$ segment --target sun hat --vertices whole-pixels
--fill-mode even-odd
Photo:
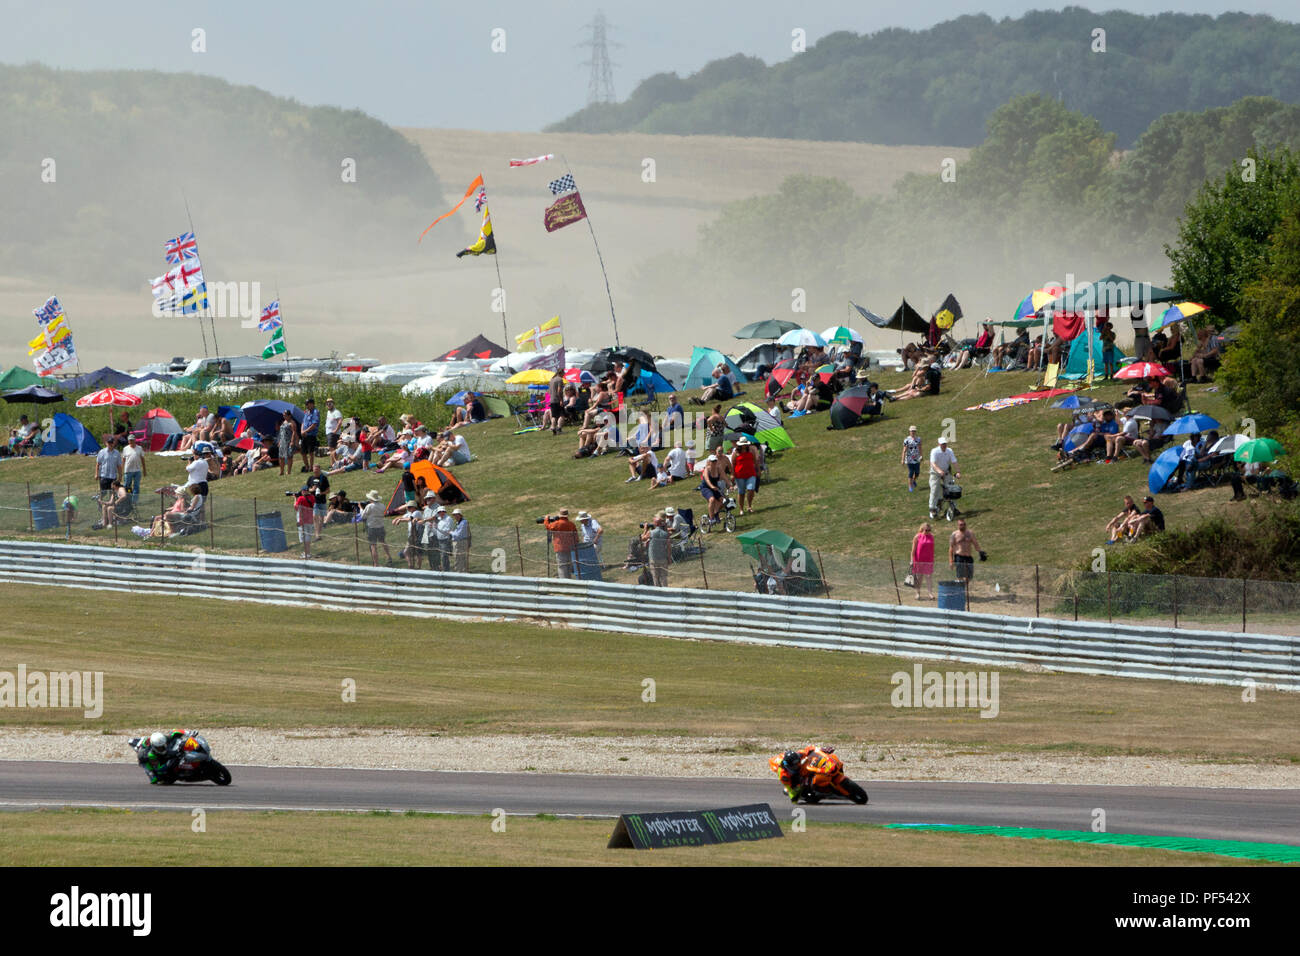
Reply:
[[[674,506],[669,506],[664,509],[665,516],[676,516],[676,510]]]
[[[716,455],[709,455],[707,459],[708,462],[715,462],[718,460]]]
[[[591,519],[591,515],[585,511],[580,511],[578,515],[578,520],[587,520]]]
[[[864,368],[858,370],[855,377],[859,380],[867,380],[869,377],[869,371]]]
[[[373,502],[379,502],[381,499],[380,493],[376,490],[372,489],[366,493],[366,499]]]
[[[941,434],[937,440],[937,443],[942,444],[948,444],[948,439]]]
[[[565,517],[565,518],[569,517],[569,509],[565,508],[566,509],[562,509],[558,512],[559,517]]]
[[[450,513],[453,515],[463,515],[462,509],[456,508]]]
[[[908,430],[911,431],[917,431],[917,426],[913,425],[911,425]]]
[[[438,505],[435,509],[435,514],[440,513],[447,513],[444,505]]]

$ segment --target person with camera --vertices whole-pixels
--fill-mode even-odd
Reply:
[[[316,533],[315,504],[315,496],[311,488],[304,486],[296,493],[292,492],[286,492],[286,496],[295,496],[295,514],[299,541],[303,547],[303,556],[305,560],[311,558],[311,543]]]
[[[575,576],[575,555],[578,539],[578,529],[570,519],[568,509],[561,509],[557,515],[538,518],[536,523],[545,525],[551,540],[551,545],[555,555],[559,577],[568,579]]]
[[[651,579],[651,584],[656,587],[666,587],[668,582],[668,567],[671,562],[671,538],[665,526],[666,522],[663,515],[658,515],[651,522],[640,525],[642,529],[641,540],[645,543],[647,554],[647,564]]]

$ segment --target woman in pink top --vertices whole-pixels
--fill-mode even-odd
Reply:
[[[924,581],[931,599],[935,598],[933,579],[935,541],[930,524],[927,522],[922,524],[912,543],[911,560],[911,568],[914,580],[913,585],[916,590],[916,599],[924,600],[921,590]]]

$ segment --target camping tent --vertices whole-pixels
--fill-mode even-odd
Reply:
[[[1088,373],[1088,348],[1084,345],[1086,337],[1082,334],[1071,343],[1067,364],[1059,376],[1066,379],[1075,380],[1086,378]],[[1103,347],[1099,333],[1094,328],[1091,332],[1091,350],[1093,354],[1094,375],[1100,375],[1104,369]],[[1115,351],[1116,360],[1114,365],[1119,366],[1124,356],[1121,350],[1116,346]]]
[[[84,391],[94,389],[112,388],[123,389],[128,386],[138,384],[140,380],[124,372],[105,366],[93,371],[71,378],[60,381],[57,386],[64,392]]]
[[[508,350],[492,342],[481,335],[476,335],[474,338],[460,346],[445,353],[438,361],[445,361],[475,359],[492,359],[504,357],[509,354]]]
[[[696,346],[693,350],[688,372],[681,388],[686,389],[702,388],[713,384],[712,371],[718,364],[725,364],[738,384],[747,381],[747,377],[733,359],[716,349]]]
[[[674,385],[656,370],[641,369],[637,382],[628,390],[632,393],[640,391],[650,394],[666,394],[675,391]]]
[[[447,469],[425,460],[412,463],[408,470],[413,479],[423,477],[428,488],[433,491],[439,503],[446,505],[460,504],[470,500],[468,494],[458,479]],[[403,479],[399,478],[398,482],[389,501],[385,516],[391,516],[402,513],[406,500],[403,490]]]
[[[28,370],[15,365],[0,376],[0,391],[7,391],[35,385],[42,385],[49,386],[54,381],[48,378],[44,378]]]
[[[162,408],[154,408],[145,412],[141,419],[140,423],[143,433],[142,445],[147,451],[156,452],[162,449],[168,436],[174,434],[179,434],[182,430],[175,418],[166,410]]]
[[[777,451],[795,447],[793,441],[785,430],[766,410],[751,402],[742,402],[732,407],[725,416],[726,425],[732,429],[752,435],[758,442],[766,442],[770,450]]]
[[[101,447],[93,436],[77,419],[65,413],[55,413],[50,426],[44,433],[41,455],[74,454],[96,454]]]

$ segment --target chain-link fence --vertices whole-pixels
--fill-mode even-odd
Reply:
[[[945,607],[1011,616],[1121,622],[1142,625],[1300,635],[1300,583],[1102,572],[976,562],[967,587],[937,554],[934,578],[908,586],[908,562],[819,551],[812,539],[766,563],[744,552],[733,533],[697,534],[675,550],[667,575],[668,586],[736,591],[765,591],[886,604]],[[292,498],[253,499],[223,496],[224,480],[212,481],[202,515],[191,521],[168,515],[176,498],[153,487],[142,487],[138,501],[106,524],[94,487],[0,483],[0,535],[124,547],[167,548],[237,554],[302,555]],[[471,532],[467,571],[556,578],[562,572],[550,536],[542,525],[484,526],[474,523],[472,506],[465,508]],[[343,519],[325,524],[310,543],[312,559],[346,563],[428,567],[452,559],[433,550],[408,547],[408,523],[386,521],[384,539],[372,549],[364,524]],[[605,528],[598,551],[578,549],[571,575],[628,583],[647,580],[646,554],[637,529]]]

